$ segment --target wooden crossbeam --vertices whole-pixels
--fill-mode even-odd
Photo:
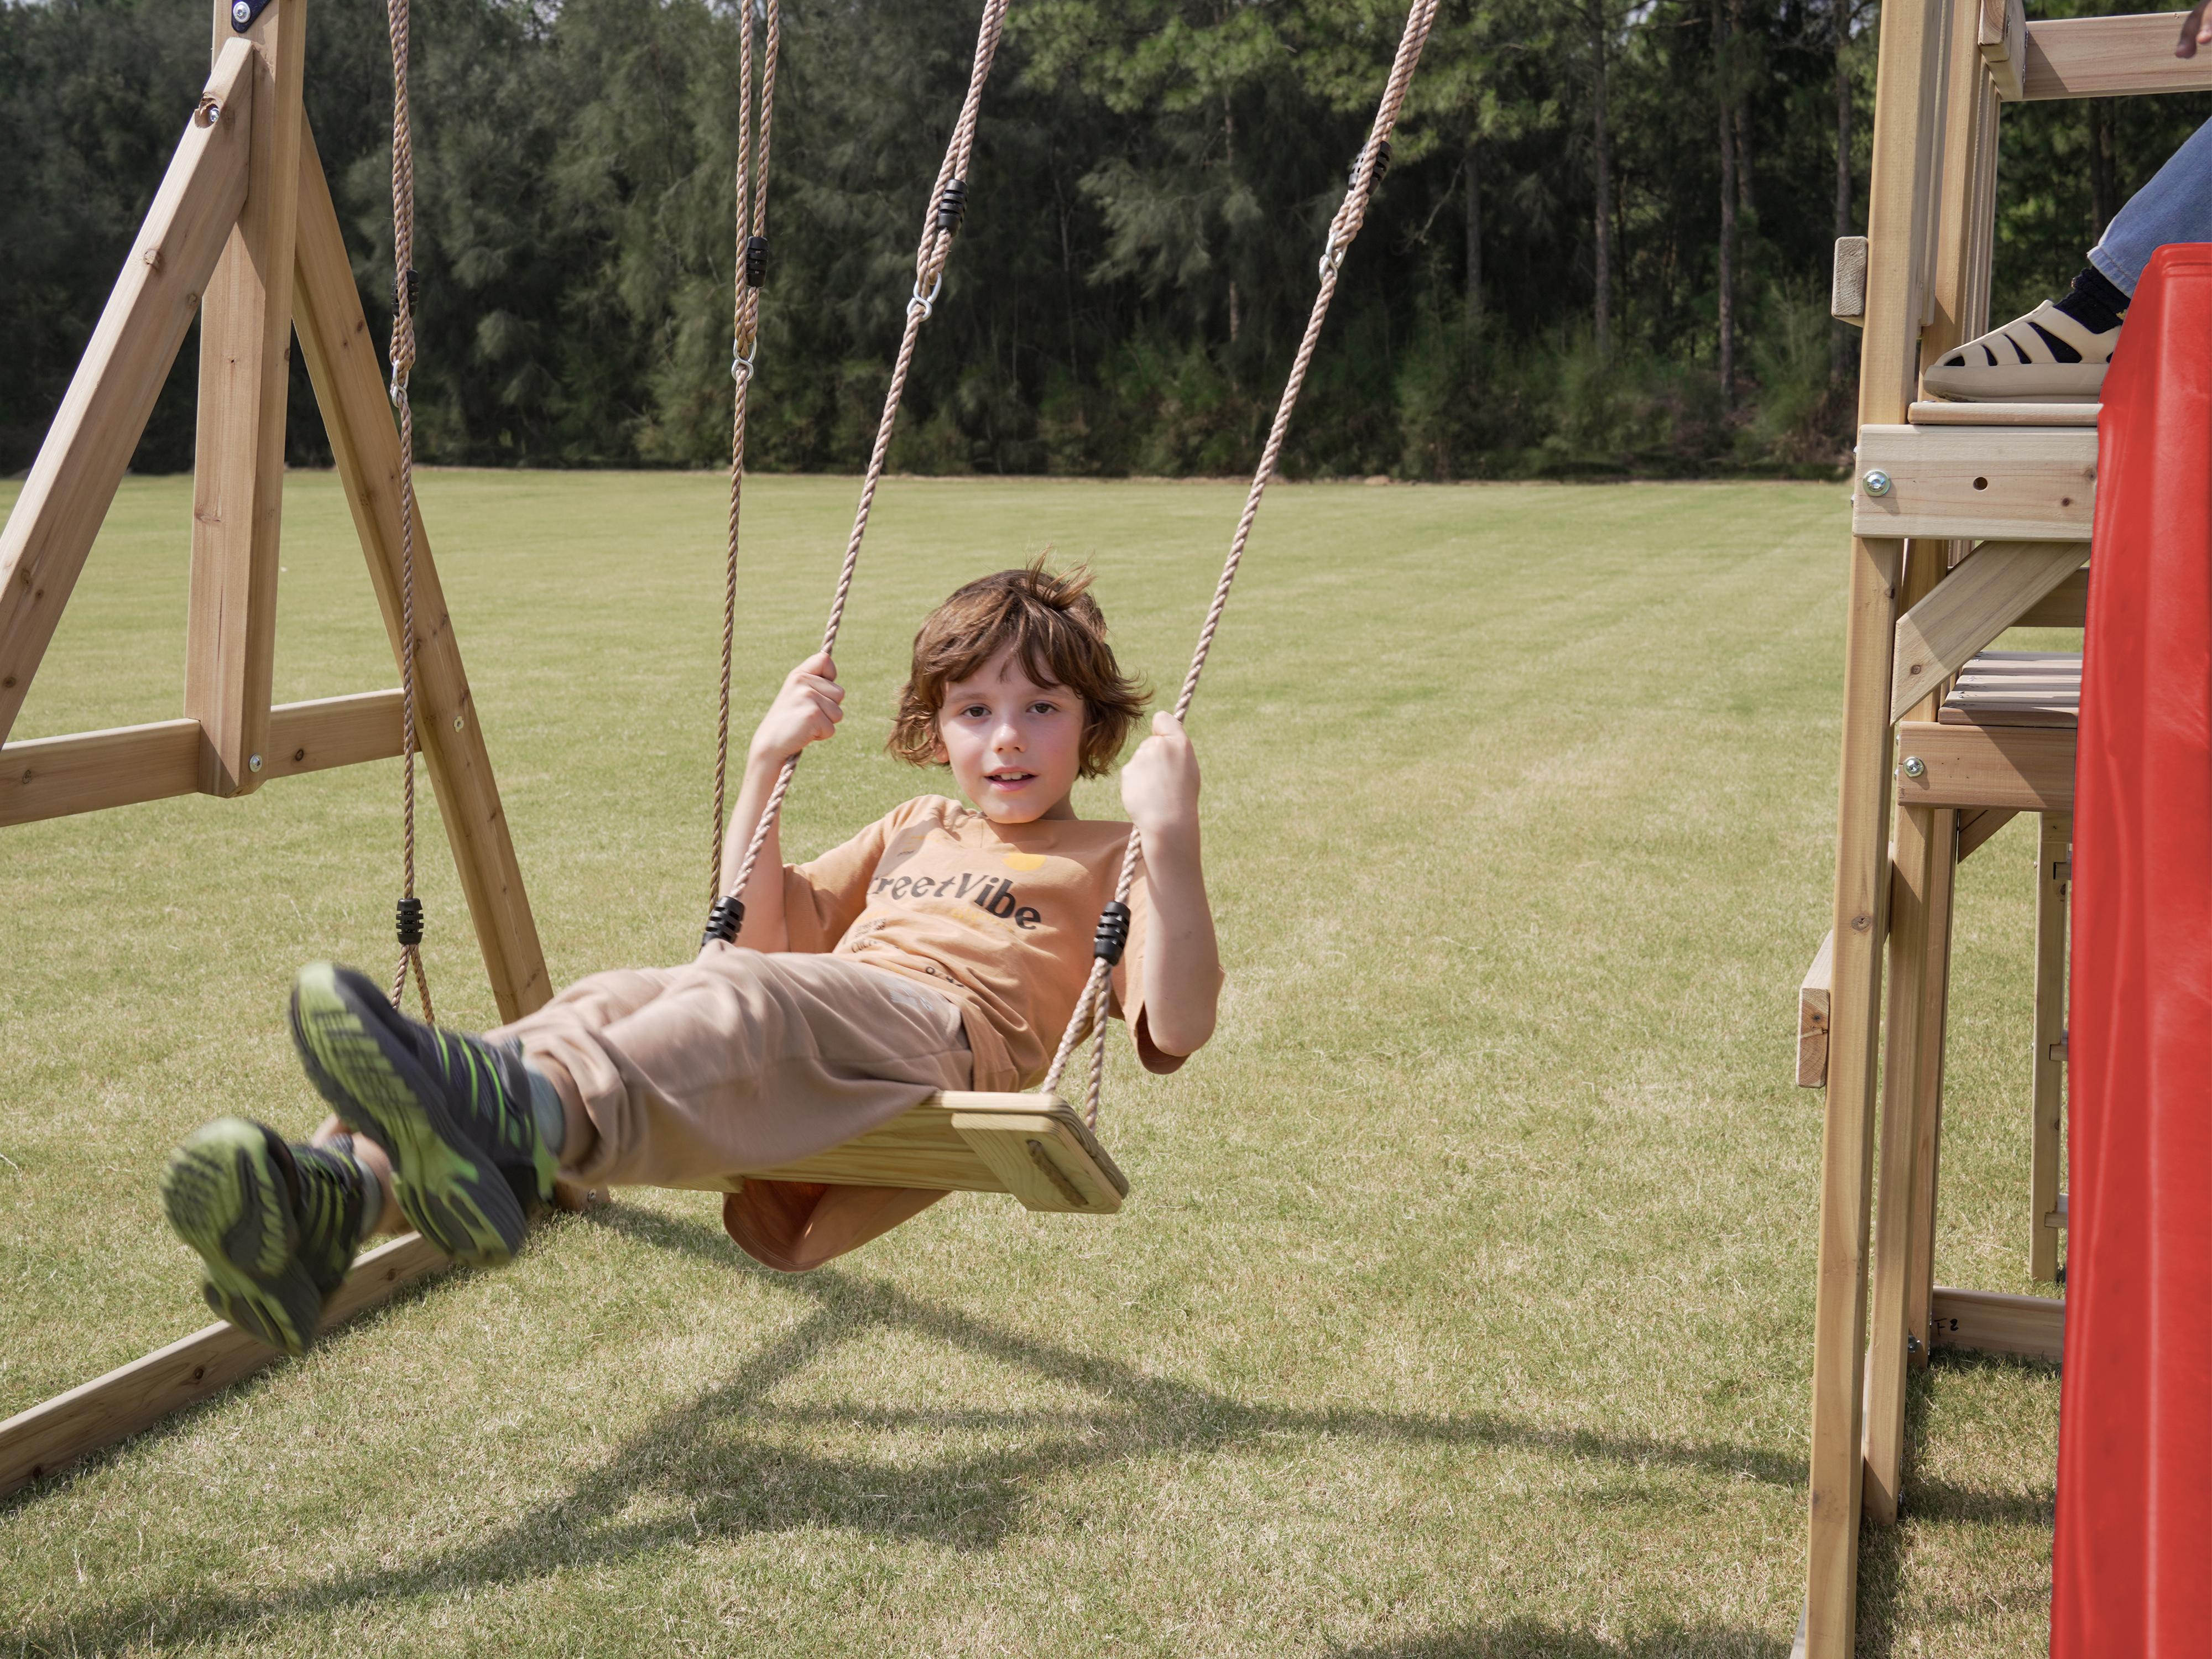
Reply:
[[[246,195],[248,149],[254,118],[254,48],[239,39],[223,47],[30,472],[0,537],[0,742],[4,742],[23,702]]]
[[[1890,719],[1898,721],[1942,680],[1952,675],[2089,558],[2087,542],[1987,542],[1978,548],[1896,623]]]
[[[2065,1306],[2063,1300],[1937,1286],[1934,1291],[1932,1329],[1934,1346],[2058,1359],[2063,1358]]]
[[[216,1323],[0,1423],[0,1496],[49,1474],[93,1451],[139,1431],[173,1412],[201,1401],[283,1356],[226,1323]],[[326,1310],[322,1328],[329,1330],[450,1262],[416,1234],[407,1234],[362,1255]]]
[[[180,719],[0,745],[0,827],[170,798],[198,791],[204,733],[198,720]],[[396,689],[279,706],[269,711],[262,781],[398,757],[402,751],[402,697]]]
[[[2172,55],[2185,12],[2038,21],[2027,23],[2021,94],[2027,100],[2160,94],[2212,89],[2212,55],[2202,52],[2186,61]]]
[[[1852,500],[1854,535],[2074,542],[2088,540],[2094,513],[2097,447],[2093,428],[1991,428],[1869,424],[1861,428],[1856,460],[1858,487]],[[1884,474],[1889,488],[1876,495],[1865,481],[1871,471]]]
[[[2009,808],[2014,811],[2071,813],[2073,802],[2075,733],[2071,728],[2012,727],[1906,721],[1899,726],[1899,750],[1906,759],[1899,774],[1899,799],[1916,805]],[[1917,759],[1923,769],[1915,775],[1911,763]]]

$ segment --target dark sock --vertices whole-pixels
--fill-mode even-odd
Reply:
[[[2105,333],[2119,326],[2131,298],[2094,267],[2087,267],[2074,278],[2069,293],[2055,302],[2056,307],[2096,333]]]

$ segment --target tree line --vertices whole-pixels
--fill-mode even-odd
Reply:
[[[1850,443],[1856,336],[1826,317],[1831,242],[1862,227],[1878,8],[1869,0],[1444,0],[1364,233],[1351,252],[1283,464],[1291,476],[1538,477],[1826,471]],[[1237,472],[1253,465],[1313,295],[1320,246],[1384,78],[1404,11],[1381,0],[1016,0],[982,111],[964,228],[916,358],[891,465],[898,471],[1122,475]],[[487,465],[715,466],[727,463],[738,38],[742,0],[415,0],[420,444],[427,461]],[[854,470],[864,461],[908,296],[914,240],[969,71],[976,0],[784,0],[769,210],[769,259],[748,451],[757,469]],[[205,78],[209,11],[198,0],[0,0],[0,471],[27,465]],[[2212,106],[2195,96],[2026,106],[2004,112],[1995,319],[2062,288],[2102,225]],[[375,332],[389,328],[391,63],[381,4],[313,0],[306,103]],[[137,453],[142,471],[190,466],[197,345],[188,339]],[[304,374],[296,373],[289,453],[302,465],[328,459]]]

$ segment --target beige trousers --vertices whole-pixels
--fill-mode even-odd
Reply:
[[[725,1189],[733,1172],[775,1167],[826,1150],[891,1120],[933,1091],[969,1088],[973,1066],[960,1008],[949,996],[896,974],[829,955],[761,952],[715,942],[687,967],[598,973],[567,988],[544,1008],[489,1035],[495,1041],[520,1038],[529,1055],[556,1060],[574,1083],[597,1141],[564,1158],[580,1183]]]

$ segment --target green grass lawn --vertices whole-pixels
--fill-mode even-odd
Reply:
[[[1784,1656],[1802,1592],[1820,1096],[1791,1087],[1796,987],[1827,924],[1846,512],[1835,485],[1596,488],[1279,486],[1271,493],[1194,714],[1229,986],[1217,1041],[1171,1079],[1115,1054],[1103,1131],[1136,1188],[1117,1218],[1049,1218],[966,1195],[808,1278],[759,1270],[722,1235],[712,1195],[640,1191],[545,1227],[511,1271],[446,1278],[158,1430],[0,1504],[0,1652]],[[336,956],[387,974],[398,841],[396,763],[7,830],[0,890],[0,1416],[204,1325],[190,1258],[160,1221],[155,1177],[169,1146],[204,1117],[239,1110],[302,1135],[320,1115],[283,1036],[283,991],[301,961]],[[725,486],[710,477],[432,473],[422,501],[554,978],[689,956],[702,911]],[[915,621],[957,582],[1052,548],[1092,560],[1125,658],[1173,694],[1243,492],[1224,483],[893,481],[884,487],[840,657],[857,717],[800,771],[784,844],[806,857],[923,786],[876,747]],[[1916,1379],[1906,1521],[1866,1540],[1860,1626],[1869,1654],[2031,1654],[2045,1650],[2058,1382],[2052,1366],[1946,1357]],[[2025,1292],[2033,823],[2018,820],[1961,871],[1939,1279]],[[172,718],[180,707],[190,481],[127,480],[15,736]],[[335,479],[298,473],[289,482],[277,700],[375,689],[396,679]],[[738,698],[751,710],[817,636],[855,491],[851,480],[764,477],[748,485]],[[471,1027],[494,1016],[440,833],[422,860],[441,1014]]]

